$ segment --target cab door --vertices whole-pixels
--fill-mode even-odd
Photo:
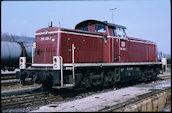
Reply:
[[[119,57],[119,62],[128,62],[128,38],[126,36],[125,32],[123,28],[118,28],[117,26],[116,30],[118,39],[118,51],[119,55],[118,53]]]
[[[113,29],[113,33],[112,42],[112,62],[119,62],[120,57],[119,52],[119,37],[118,39],[116,29]]]
[[[119,52],[119,38],[118,37],[114,37],[113,39],[112,37],[112,62],[119,62],[120,57]]]

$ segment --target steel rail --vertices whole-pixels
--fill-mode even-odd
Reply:
[[[16,76],[11,76],[7,77],[1,77],[1,80],[7,80],[16,79]]]
[[[1,98],[1,102],[5,101],[6,100],[11,100],[19,98],[29,97],[33,96],[42,95],[44,93],[35,93],[37,94],[32,94],[22,95],[11,97],[7,97]]]
[[[12,103],[8,103],[2,104],[2,109],[14,107],[21,105],[19,106],[26,104],[35,103],[39,103],[45,101],[49,101],[57,99],[59,96],[54,96],[52,97],[46,97],[39,99],[41,98],[37,99],[33,99],[25,101],[23,101]]]
[[[10,86],[17,85],[21,82],[19,81],[13,81],[11,82],[7,82],[1,83],[2,87],[6,86]]]
[[[160,112],[164,112],[167,108],[171,106],[171,103],[167,105],[166,104],[165,108],[161,109]]]
[[[2,98],[1,101],[2,109],[4,109],[18,106],[21,105],[19,106],[32,103],[39,103],[45,101],[49,101],[57,99],[61,98],[60,97],[59,95],[57,96],[55,96],[43,97],[47,95],[44,93],[37,93],[39,94],[34,94],[24,95],[12,97]],[[9,102],[4,102],[7,101],[17,100],[19,99],[23,99],[23,101]],[[33,99],[29,99],[25,100],[22,98],[28,98],[30,97],[34,97]]]
[[[171,75],[165,75],[163,76],[158,76],[159,78],[164,79],[170,79],[171,77]]]
[[[16,79],[16,78],[15,74],[1,74],[1,80],[7,80],[12,79]]]

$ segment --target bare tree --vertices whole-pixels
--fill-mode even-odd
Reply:
[[[1,31],[1,40],[4,41],[15,41],[15,37],[14,39],[15,35],[11,34],[11,35],[8,33],[2,33]]]

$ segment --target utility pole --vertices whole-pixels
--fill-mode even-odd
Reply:
[[[113,20],[113,10],[116,10],[118,8],[111,8],[108,10],[112,10],[112,23],[114,23]]]

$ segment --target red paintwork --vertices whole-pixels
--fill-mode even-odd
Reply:
[[[64,62],[69,63],[71,63],[72,62],[71,57],[72,52],[71,50],[72,44],[75,44],[76,49],[75,50],[75,62],[85,63],[98,62],[103,62],[103,53],[102,55],[103,45],[102,39],[94,37],[83,36],[79,36],[71,34],[70,35],[61,33],[61,47],[60,55],[63,57]]]
[[[150,62],[157,61],[156,45],[152,44],[151,44],[134,42],[129,42],[129,48],[127,48],[131,51],[128,52],[128,62]],[[147,40],[143,40],[134,38],[127,38],[130,40],[143,41],[147,42],[145,41]],[[150,43],[150,41],[147,41],[148,42]]]
[[[49,32],[58,31],[62,33],[43,34],[41,35],[36,35],[36,48],[34,54],[34,63],[41,63],[39,64],[48,63],[53,63],[52,58],[53,60],[53,56],[62,56],[63,58],[63,62],[66,63],[72,63],[72,44],[74,44],[76,48],[75,51],[75,63],[104,63],[119,62],[119,61],[114,59],[116,59],[120,59],[120,63],[121,62],[150,62],[157,61],[156,45],[155,44],[148,44],[148,42],[150,43],[150,41],[128,37],[124,39],[114,38],[108,37],[107,39],[107,43],[104,43],[103,35],[112,36],[113,36],[113,33],[111,27],[106,26],[106,32],[104,33],[98,33],[94,32],[94,24],[89,24],[89,28],[88,26],[89,31],[75,30],[68,29],[55,27],[48,28],[44,28],[37,31],[36,33],[42,33],[46,30]],[[98,37],[90,36],[86,36],[80,35],[80,34],[94,35],[98,36],[102,36],[102,38]],[[114,53],[112,53],[112,46],[114,46]],[[144,42],[146,43],[135,42],[133,41],[139,41]],[[120,53],[119,54],[119,43],[120,41]],[[39,49],[40,49],[40,53],[39,55],[37,54]],[[72,33],[81,33],[79,34],[71,34]],[[112,55],[114,58],[113,62],[112,60]],[[112,45],[112,42],[114,42],[114,45]],[[66,33],[66,32],[70,32],[71,33]],[[47,37],[49,38],[44,38]]]

